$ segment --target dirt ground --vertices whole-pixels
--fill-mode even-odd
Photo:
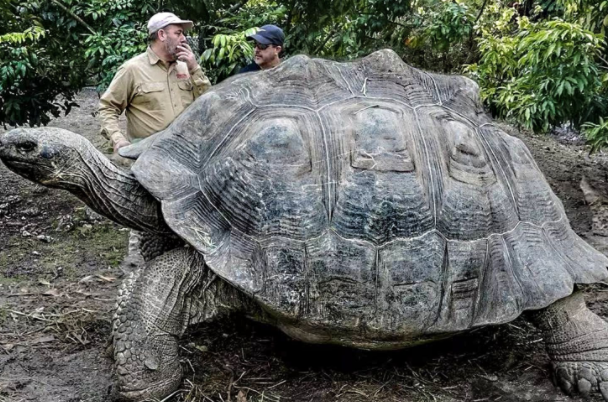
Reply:
[[[541,336],[524,317],[508,325],[482,329],[438,343],[399,352],[367,352],[335,347],[302,344],[290,339],[275,329],[250,322],[240,317],[233,317],[211,325],[192,328],[181,343],[185,379],[179,391],[163,401],[309,402],[358,401],[580,401],[562,394],[551,384],[548,359],[543,350]],[[37,186],[10,172],[0,164],[0,402],[38,401],[43,402],[108,401],[112,384],[112,361],[106,354],[111,314],[117,289],[128,267],[120,264],[126,251],[128,231],[89,212],[79,201],[67,193]],[[585,174],[598,188],[608,188],[608,156],[601,154],[589,156],[581,141],[566,131],[552,137],[522,135],[512,131],[527,143],[554,190],[563,201],[574,230],[603,252],[608,250],[605,237],[590,234],[592,214],[579,187],[580,178]],[[93,90],[84,90],[78,97],[79,107],[67,116],[54,120],[51,125],[72,130],[88,138],[100,149],[107,148],[94,115],[98,97]],[[608,285],[598,284],[584,288],[590,308],[608,319]]]

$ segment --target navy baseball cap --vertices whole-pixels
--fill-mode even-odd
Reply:
[[[256,34],[248,36],[247,39],[252,39],[261,44],[266,45],[274,45],[283,46],[284,41],[285,37],[282,29],[274,25],[265,25],[260,28]]]

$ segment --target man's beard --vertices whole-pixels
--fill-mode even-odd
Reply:
[[[177,59],[177,55],[178,51],[177,49],[178,43],[170,39],[167,39],[164,43],[167,54],[171,56],[175,62]]]

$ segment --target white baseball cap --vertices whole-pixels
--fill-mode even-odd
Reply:
[[[149,34],[150,35],[167,26],[173,24],[178,25],[182,25],[183,29],[187,30],[193,27],[193,22],[189,20],[182,20],[173,13],[166,12],[162,12],[156,14],[151,17],[149,21],[147,26]]]

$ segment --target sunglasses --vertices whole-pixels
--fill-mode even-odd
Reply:
[[[264,50],[273,45],[267,44],[261,44],[256,42],[254,46],[254,47],[260,49],[260,50]]]

